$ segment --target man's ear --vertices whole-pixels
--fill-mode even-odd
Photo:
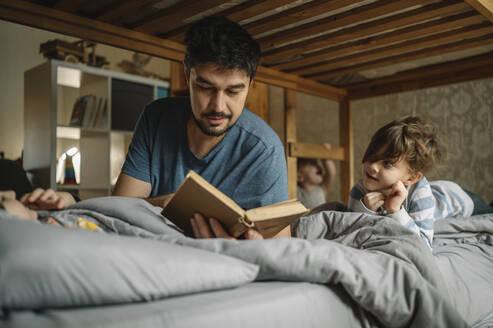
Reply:
[[[406,181],[406,186],[409,186],[414,184],[420,180],[423,176],[423,173],[419,171],[411,173]]]

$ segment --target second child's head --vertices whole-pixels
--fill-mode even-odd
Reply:
[[[407,186],[414,184],[422,178],[425,173],[434,168],[440,163],[444,156],[444,150],[438,139],[435,127],[422,121],[419,117],[409,116],[391,122],[379,129],[373,136],[363,157],[363,184],[365,188],[371,191],[384,190],[389,188],[399,180]]]
[[[323,171],[321,166],[316,159],[306,158],[299,158],[297,164],[298,167],[297,178],[298,185],[303,188],[305,186],[313,186],[322,184],[323,180]]]

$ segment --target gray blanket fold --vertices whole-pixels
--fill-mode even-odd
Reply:
[[[332,211],[325,211],[301,218],[295,225],[295,238],[282,238],[259,241],[235,241],[220,239],[198,240],[185,237],[175,230],[172,223],[160,215],[160,208],[154,207],[141,200],[117,197],[81,201],[70,209],[77,215],[91,215],[115,233],[139,237],[203,250],[224,255],[258,266],[259,270],[255,280],[305,281],[333,286],[342,286],[355,303],[385,326],[400,327],[466,327],[476,320],[471,312],[463,311],[455,300],[449,284],[444,277],[452,276],[450,271],[445,272],[425,243],[412,232],[388,218],[363,214]],[[477,220],[455,220],[448,222],[438,222],[436,230],[437,248],[454,243],[458,237],[469,238],[468,242],[484,249],[485,266],[493,267],[492,241],[493,231],[493,216],[486,216]],[[67,230],[60,229],[61,233],[73,233]],[[477,315],[485,316],[483,311]],[[202,292],[199,287],[195,292]]]

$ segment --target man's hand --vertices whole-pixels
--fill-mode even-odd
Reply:
[[[384,206],[389,214],[397,212],[401,209],[402,204],[408,196],[408,192],[405,186],[402,181],[398,181],[393,184],[391,190],[390,194],[386,197]]]
[[[20,199],[21,203],[31,209],[39,210],[62,209],[76,203],[75,199],[70,193],[66,192],[57,192],[51,189],[45,190],[40,188],[36,188],[33,192],[26,194]]]
[[[370,192],[364,195],[363,200],[364,205],[370,210],[374,212],[377,212],[380,207],[385,203],[385,194],[379,191],[373,191],[375,192]]]
[[[200,214],[196,213],[190,220],[195,238],[225,238],[231,240],[237,239],[227,233],[220,223],[216,219],[212,218],[208,219],[209,223],[207,223],[205,218]],[[244,233],[245,239],[263,239],[263,236],[257,231],[253,229],[250,229]]]

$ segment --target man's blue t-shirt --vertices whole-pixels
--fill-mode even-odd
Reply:
[[[288,200],[287,183],[287,172],[283,146],[277,134],[260,118],[245,108],[237,121],[215,148],[203,158],[198,158],[189,150],[186,124],[191,111],[189,98],[165,98],[154,101],[147,106],[140,117],[121,172],[152,185],[151,197],[176,192],[188,171],[193,170],[235,201],[244,209],[248,209]]]

